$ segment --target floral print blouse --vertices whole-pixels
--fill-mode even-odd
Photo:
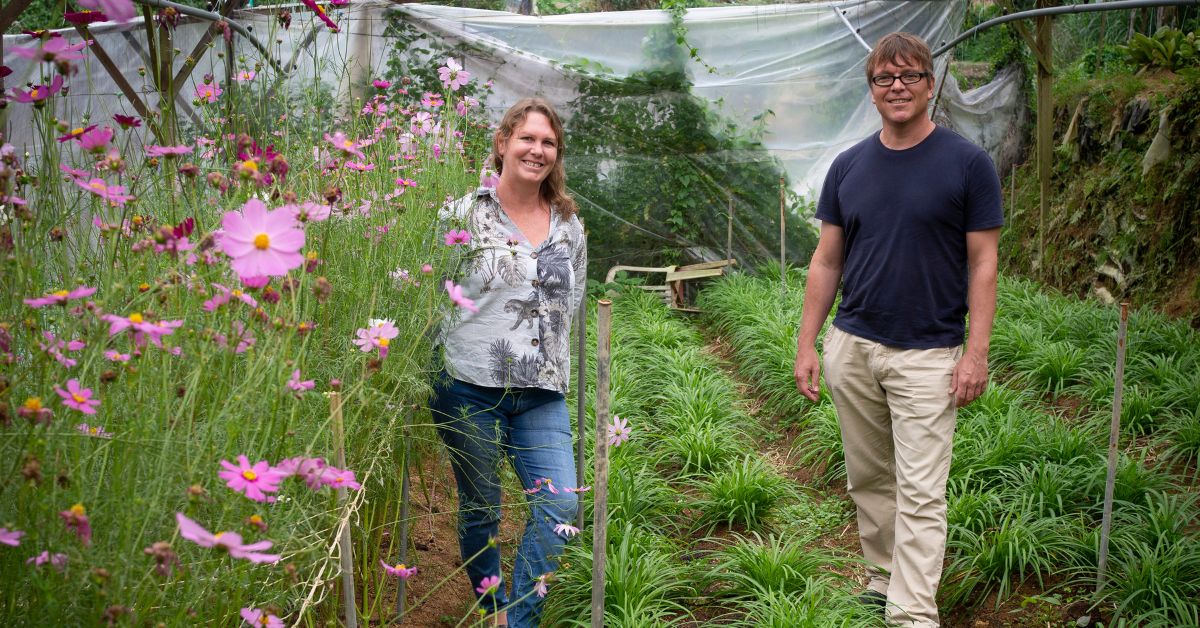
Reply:
[[[443,225],[467,230],[471,237],[459,266],[464,296],[473,300],[480,311],[476,313],[457,307],[442,326],[439,336],[447,372],[458,380],[489,387],[536,387],[566,394],[570,377],[571,323],[586,289],[586,241],[581,222],[574,216],[564,221],[557,211],[552,211],[547,238],[534,249],[503,210],[494,188],[483,187],[443,207],[440,218]]]

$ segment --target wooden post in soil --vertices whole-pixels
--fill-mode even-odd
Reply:
[[[785,178],[781,176],[779,181],[780,219],[779,223],[780,233],[780,255],[781,277],[781,293],[786,294],[787,285],[786,282],[786,242],[785,238],[786,234],[786,227],[785,210],[786,206],[785,195]]]
[[[1105,584],[1109,536],[1111,526],[1115,479],[1120,431],[1124,371],[1126,355],[1127,323],[1128,319],[1128,302],[1122,302],[1120,320],[1118,328],[1116,366],[1114,381],[1114,394],[1108,451],[1107,470],[1103,507],[1101,537],[1098,561],[1097,580],[1097,594]]]
[[[726,250],[726,259],[733,259],[732,248],[733,222],[733,217],[734,207],[732,193],[729,193],[728,198],[728,216],[727,227]]]
[[[611,300],[601,299],[598,303],[598,333],[595,415],[595,428],[593,542],[591,617],[591,628],[604,627],[607,506],[609,403]]]
[[[1053,131],[1052,56],[1052,16],[1037,16],[1036,21],[1036,38],[1037,82],[1036,145],[1039,192],[1038,254],[1037,259],[1039,279],[1044,282],[1046,277],[1045,238],[1049,208]],[[1051,0],[1038,0],[1037,9],[1051,5]]]
[[[338,538],[345,619],[346,628],[357,628],[357,609],[354,584],[352,550],[348,516],[340,524],[339,540]],[[329,392],[335,451],[335,461],[339,469],[345,469],[345,441],[342,405],[339,391]],[[347,497],[345,487],[338,487],[336,491],[338,504],[343,506]]]
[[[582,298],[575,316],[575,325],[577,353],[575,362],[576,368],[576,475],[577,486],[585,485],[585,444],[584,433],[586,386],[586,338],[587,298]],[[576,527],[583,529],[585,512],[582,498],[578,503],[576,518]]]
[[[407,555],[408,543],[410,488],[409,461],[410,452],[408,431],[410,414],[405,411],[402,427],[402,475],[399,541],[399,562],[407,567]],[[403,617],[405,610],[406,579],[400,577],[397,581],[396,617],[397,623],[403,623]]]

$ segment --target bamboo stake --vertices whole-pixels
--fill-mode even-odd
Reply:
[[[407,565],[410,489],[409,458],[410,453],[408,432],[410,415],[406,411],[403,418],[402,435],[403,440],[402,451],[402,478],[399,540],[400,549],[399,563]],[[403,623],[403,617],[405,610],[406,580],[401,578],[397,580],[396,623]]]
[[[346,626],[350,628],[357,628],[357,608],[355,596],[351,539],[348,520],[343,525],[338,539]],[[335,458],[338,468],[344,469],[346,465],[345,458],[345,441],[342,405],[339,392],[329,392],[335,451]],[[346,502],[346,489],[340,486],[336,491],[339,506]]]
[[[607,516],[608,449],[610,354],[611,312],[611,300],[601,299],[598,303],[598,334],[595,415],[595,448],[594,469],[593,556],[591,613],[591,628],[603,628],[604,622],[606,538]]]
[[[577,353],[576,358],[576,394],[577,398],[576,409],[577,413],[576,446],[576,476],[577,484],[581,486],[585,484],[584,478],[585,468],[585,445],[584,432],[586,385],[586,337],[587,299],[581,299],[577,313],[575,324]],[[576,527],[583,529],[585,512],[582,498],[578,504],[576,518]]]
[[[1107,471],[1102,519],[1101,540],[1098,560],[1097,593],[1102,589],[1105,583],[1109,536],[1111,525],[1113,500],[1120,428],[1124,372],[1126,353],[1126,341],[1128,314],[1128,302],[1122,302],[1117,343],[1117,360],[1114,381],[1114,395],[1108,452]]]
[[[1010,182],[1010,198],[1008,222],[1010,222],[1014,218],[1015,210],[1015,196],[1016,192],[1015,187],[1015,174],[1016,166],[1015,164],[1011,167]]]
[[[781,176],[779,183],[780,215],[779,228],[780,226],[780,256],[781,278],[781,292],[786,293],[786,242],[785,238],[786,232],[785,207],[786,206],[785,195],[785,178]]]

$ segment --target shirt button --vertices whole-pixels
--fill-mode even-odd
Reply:
[[[537,309],[532,309],[529,313],[533,316],[537,316],[539,315]]]
[[[538,257],[538,253],[536,252],[532,252],[531,254],[531,258],[533,259],[537,259]]]
[[[535,338],[531,340],[531,345],[535,347],[539,345],[539,340]]]
[[[540,281],[536,279],[531,280],[531,285],[535,288],[536,288],[540,285]]]

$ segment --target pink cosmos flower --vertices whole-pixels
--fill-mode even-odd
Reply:
[[[442,82],[444,86],[454,91],[456,91],[470,80],[470,73],[464,70],[460,64],[452,58],[446,59],[446,65],[438,68],[439,78]]]
[[[323,138],[338,150],[345,154],[354,156],[360,159],[365,159],[365,155],[361,152],[360,148],[361,144],[349,138],[341,131],[337,131],[332,135],[325,133]]]
[[[423,111],[419,111],[412,117],[410,128],[411,132],[416,136],[420,137],[428,134],[434,129],[434,121],[431,113]]]
[[[107,15],[111,20],[122,23],[130,21],[135,17],[136,12],[131,0],[79,0],[78,4],[86,8],[101,11]]]
[[[100,197],[115,206],[123,206],[128,201],[133,199],[133,196],[125,194],[125,187],[117,185],[108,185],[102,178],[93,178],[89,181],[85,182],[78,178],[75,182],[78,186],[87,191]]]
[[[454,284],[452,280],[446,280],[444,285],[450,299],[455,305],[474,313],[479,313],[479,308],[475,305],[474,301],[464,296],[462,286]]]
[[[241,354],[256,344],[256,339],[251,330],[240,320],[234,320],[231,325],[233,334],[234,347],[233,352],[236,354]],[[218,333],[213,335],[213,341],[220,347],[224,348],[229,346],[230,342],[230,338],[223,334]]]
[[[92,288],[82,285],[71,291],[61,290],[47,294],[41,297],[32,299],[26,299],[22,302],[33,308],[39,308],[48,305],[54,304],[65,305],[68,300],[84,298],[90,296],[96,292],[96,288]]]
[[[74,359],[66,356],[64,351],[79,351],[86,347],[86,343],[77,340],[65,341],[58,339],[52,331],[44,330],[43,335],[45,343],[39,342],[38,346],[65,367],[70,368],[74,367],[78,362]]]
[[[132,331],[134,338],[134,345],[143,346],[147,335],[151,343],[158,347],[162,348],[161,337],[173,334],[174,330],[183,325],[184,320],[163,320],[156,323],[146,321],[141,314],[135,312],[126,317],[119,316],[114,314],[103,314],[100,319],[110,323],[109,335],[112,336],[126,330]]]
[[[64,20],[74,25],[85,26],[97,22],[107,21],[108,17],[103,12],[87,10],[76,12],[66,12],[63,16]]]
[[[223,459],[219,463],[226,469],[219,472],[218,476],[225,480],[228,487],[237,492],[241,492],[249,499],[259,502],[274,502],[276,498],[265,495],[279,491],[279,484],[283,478],[279,473],[272,469],[270,464],[264,460],[251,465],[246,455],[238,455],[238,466]]]
[[[533,592],[540,598],[544,598],[548,591],[548,582],[553,572],[543,574],[535,579],[536,583]]]
[[[287,383],[287,386],[298,393],[302,393],[306,391],[315,388],[315,380],[300,380],[300,370],[296,369]]]
[[[250,607],[240,609],[240,615],[245,622],[251,626],[257,628],[285,628],[285,623],[278,617],[263,610]]]
[[[45,564],[49,564],[55,569],[60,572],[64,570],[68,561],[68,556],[63,553],[50,554],[49,551],[44,551],[36,556],[27,559],[26,564],[32,564],[36,567],[40,567]]]
[[[79,140],[80,137],[86,133],[95,129],[97,125],[91,125],[86,127],[78,127],[71,130],[65,134],[56,138],[57,142],[62,143],[73,140]],[[60,169],[66,165],[64,164],[60,164]]]
[[[315,14],[332,32],[336,33],[339,31],[339,27],[329,17],[323,8],[319,6],[315,0],[301,0],[301,2]]]
[[[444,102],[441,94],[430,92],[425,92],[422,97],[421,102],[422,106],[427,108],[434,109],[439,108],[444,105]]]
[[[66,406],[77,410],[88,415],[92,415],[96,414],[96,409],[101,403],[99,399],[92,399],[93,391],[89,388],[81,388],[79,381],[75,379],[68,380],[66,389],[56,387],[55,390],[62,399],[62,403]]]
[[[282,478],[296,476],[301,478],[311,490],[319,490],[323,485],[322,478],[329,467],[322,458],[309,458],[301,456],[282,460],[273,470]]]
[[[128,116],[120,114],[114,114],[113,117],[114,121],[118,123],[121,127],[127,129],[140,127],[141,121],[137,116]]]
[[[571,538],[579,533],[579,528],[565,523],[559,523],[554,528],[554,532],[566,538]]]
[[[197,86],[195,89],[195,97],[202,102],[213,103],[217,102],[218,98],[223,94],[223,90],[218,85],[206,83]]]
[[[402,580],[406,580],[416,574],[418,570],[416,567],[406,567],[406,565],[402,563],[398,564],[394,567],[388,564],[381,559],[380,563],[384,569],[387,575],[400,578]]]
[[[85,132],[78,138],[82,149],[91,152],[102,152],[108,145],[114,135],[114,130],[109,127],[104,127],[100,128],[94,128]]]
[[[422,265],[421,272],[424,274],[428,274],[432,273],[433,269],[432,265],[427,263]]]
[[[300,223],[325,221],[330,215],[331,206],[319,204],[311,201],[307,201],[302,203],[285,205],[279,207],[277,211],[286,211],[290,213],[296,221]]]
[[[375,170],[375,165],[373,164],[353,161],[347,161],[342,165],[347,169],[354,170],[360,172],[369,172]]]
[[[500,585],[501,581],[499,575],[495,576],[488,576],[482,579],[476,588],[476,592],[482,595],[496,592]]]
[[[102,426],[90,426],[86,423],[82,423],[77,426],[77,429],[85,435],[98,438],[110,439],[114,437],[111,432],[107,432]]]
[[[63,76],[60,74],[56,74],[49,85],[35,85],[27,92],[18,88],[13,88],[12,93],[12,100],[21,103],[31,103],[37,106],[42,106],[49,97],[57,93],[62,89],[63,83]]]
[[[256,76],[256,72],[249,70],[243,70],[238,73],[235,78],[236,81],[244,83],[253,81]]]
[[[630,439],[632,429],[627,421],[614,414],[613,421],[608,427],[608,445],[615,448]]]
[[[293,215],[286,211],[269,212],[261,200],[252,198],[245,203],[241,212],[233,211],[224,214],[222,223],[224,232],[220,240],[221,249],[232,259],[231,267],[241,277],[265,276],[280,276],[303,263],[303,256],[298,252],[305,244],[305,235],[302,229],[297,228]]]
[[[218,294],[207,300],[202,305],[202,309],[207,312],[211,312],[228,303],[233,299],[236,299],[252,308],[257,308],[259,304],[252,296],[239,289],[230,289],[221,284],[213,283],[212,286],[218,290]]]
[[[268,554],[260,552],[271,548],[273,543],[269,541],[261,541],[249,544],[243,544],[243,540],[240,534],[233,532],[221,532],[214,534],[208,531],[182,513],[177,512],[176,517],[180,533],[183,538],[196,543],[202,547],[210,548],[214,547],[225,550],[233,557],[247,560],[257,563],[274,563],[279,561],[282,556],[275,554]]]
[[[356,481],[354,472],[350,470],[344,470],[331,467],[327,467],[325,471],[321,476],[321,482],[326,485],[335,488],[346,488],[358,490],[362,490],[361,484]]]
[[[3,527],[0,527],[0,544],[16,547],[20,542],[20,538],[25,535],[25,532],[18,530],[9,530]]]
[[[63,520],[68,530],[74,532],[80,539],[84,546],[90,546],[92,533],[89,519],[86,514],[85,508],[80,502],[67,509],[58,513]]]
[[[494,189],[499,184],[500,178],[493,170],[486,168],[480,172],[480,187]]]
[[[361,328],[356,332],[357,338],[352,342],[358,346],[362,352],[369,352],[374,349],[378,349],[380,353],[380,359],[386,358],[390,341],[398,336],[399,330],[390,319],[369,319],[367,328]]]
[[[391,86],[391,82],[381,79],[376,79],[372,81],[372,85],[376,88],[382,90],[386,90]]]
[[[456,230],[452,229],[444,234],[444,241],[446,246],[464,245],[469,243],[471,239],[471,236],[469,232],[465,230]]]
[[[581,486],[579,487],[572,487],[564,488],[564,490],[569,493],[584,493],[590,491],[592,487],[590,486]]]
[[[146,156],[154,158],[169,156],[178,156],[192,153],[194,149],[190,146],[184,145],[168,146],[150,145],[145,147]]]
[[[116,350],[108,350],[103,353],[105,358],[111,361],[124,363],[129,362],[131,358],[131,354],[123,354]]]

